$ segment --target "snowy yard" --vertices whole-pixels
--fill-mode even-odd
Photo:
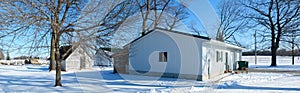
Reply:
[[[250,72],[247,74],[244,73],[231,75],[220,80],[215,82],[213,81],[200,81],[171,78],[152,77],[146,76],[141,76],[121,74],[112,74],[112,68],[100,68],[96,67],[93,69],[88,70],[74,71],[62,72],[62,87],[54,87],[55,72],[48,72],[47,66],[30,65],[20,66],[14,66],[0,65],[0,92],[82,92],[100,92],[129,93],[134,93],[138,92],[143,93],[166,92],[179,92],[214,93],[227,93],[246,92],[250,93],[271,92],[300,92],[300,71],[296,70],[297,73],[282,73],[260,72]],[[298,64],[294,66],[285,65],[275,68],[280,70],[290,68],[291,70],[299,69],[300,66]],[[262,69],[262,68],[269,69],[273,69],[265,64],[253,65],[250,61],[250,67]]]
[[[250,73],[246,74],[238,74],[227,77],[221,80],[220,82],[224,82],[216,86],[218,87],[217,91],[223,92],[231,92],[229,91],[236,92],[252,92],[256,93],[265,92],[300,92],[300,83],[299,78],[300,80],[300,75],[291,74],[273,73]]]
[[[0,92],[144,92],[149,91],[152,89],[159,89],[180,88],[185,87],[196,86],[203,87],[204,82],[199,82],[192,80],[184,80],[172,78],[165,78],[153,77],[141,76],[129,75],[117,74],[113,74],[111,68],[95,68],[91,70],[74,71],[66,72],[62,72],[62,79],[63,87],[54,87],[55,72],[48,72],[47,66],[28,65],[22,66],[14,66],[0,65]]]
[[[299,71],[300,73],[300,56],[296,56],[294,60],[295,60],[295,64],[293,66],[292,63],[292,57],[288,56],[277,56],[277,66],[275,67],[270,67],[271,61],[271,56],[258,56],[257,59],[257,64],[255,64],[255,57],[253,56],[244,56],[243,55],[242,60],[248,61],[249,63],[249,68],[253,68],[261,70],[275,70],[279,71],[277,70],[284,71]]]

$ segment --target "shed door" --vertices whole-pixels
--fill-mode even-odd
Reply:
[[[229,60],[228,56],[229,58],[228,53],[227,51],[225,54],[225,68],[228,72],[229,70],[229,65],[228,58]]]
[[[86,59],[85,61],[85,57],[86,56],[82,55],[80,57],[80,69],[86,68],[85,67],[85,63]]]

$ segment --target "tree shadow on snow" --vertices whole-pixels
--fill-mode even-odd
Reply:
[[[54,87],[54,77],[42,77],[44,76],[39,77],[39,75],[35,76],[23,76],[14,75],[12,76],[0,75],[0,87],[1,85],[0,92],[2,88],[2,92],[52,92],[73,91],[81,91],[81,89],[77,88],[70,87],[66,86],[58,87]],[[62,80],[63,83],[74,83],[74,80]]]
[[[28,67],[26,68],[30,70],[34,70],[37,71],[35,70],[42,71],[49,71],[49,70],[48,66],[38,66],[36,67]]]
[[[222,86],[219,86],[218,89],[239,89],[254,90],[283,90],[296,91],[300,91],[300,88],[294,88],[280,87],[267,87],[253,86],[247,86],[236,84],[231,85],[233,86],[224,86],[226,87]]]
[[[268,69],[266,68],[271,69],[289,69],[300,70],[300,65],[279,65],[275,66],[263,65],[250,65],[249,68],[261,68]]]
[[[185,87],[189,87],[193,86],[197,87],[201,87],[205,86],[198,82],[197,85],[194,84],[195,80],[182,80],[175,78],[156,77],[148,76],[135,75],[123,74],[115,74],[114,75],[113,70],[104,70],[98,71],[94,70],[96,71],[80,71],[72,73],[63,74],[63,77],[75,77],[79,79],[79,83],[83,82],[83,83],[91,85],[99,86],[99,88],[106,88],[106,90],[108,90],[116,92],[130,92],[145,91],[149,91],[149,89],[158,88],[170,88]],[[175,82],[178,81],[182,83],[183,82],[186,83],[184,84],[179,85]]]
[[[177,85],[176,81],[183,82],[188,82],[194,83],[195,80],[181,80],[177,78],[158,77],[152,76],[133,75],[125,74],[114,74],[112,71],[108,70],[109,71],[100,71],[102,78],[107,81],[105,83],[109,85],[118,85],[133,86],[150,87],[167,88],[185,87],[191,87],[191,85]],[[192,84],[193,85],[196,87],[202,87],[205,85],[198,83],[198,85]],[[121,90],[123,90],[122,88]],[[144,82],[146,83],[143,83]]]

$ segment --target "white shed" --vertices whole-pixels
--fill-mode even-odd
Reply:
[[[65,58],[63,58],[62,65],[62,69],[63,71],[72,70],[89,69],[94,65],[93,57],[89,52],[87,49],[88,48],[82,48],[84,47],[79,45],[75,47],[69,46],[63,46],[60,48],[60,52],[62,56],[63,54],[67,53]],[[73,49],[70,49],[71,48]]]
[[[129,51],[128,66],[123,66],[127,68],[126,72],[130,74],[146,75],[155,76],[170,77],[201,80],[206,80],[221,74],[226,70],[235,70],[237,67],[236,61],[241,60],[242,47],[235,46],[211,39],[207,37],[189,34],[176,31],[171,31],[163,29],[157,29],[157,30],[149,32],[145,35],[136,39],[130,43],[125,46]]]

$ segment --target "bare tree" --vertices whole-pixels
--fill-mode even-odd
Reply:
[[[168,28],[166,29],[173,30],[175,27],[176,29],[176,27],[179,22],[184,20],[188,18],[189,14],[187,9],[186,11],[186,7],[184,5],[180,4],[177,3],[179,2],[171,2],[166,10],[165,11],[169,14],[165,14],[168,16],[164,18],[165,22],[165,24],[166,24]]]
[[[165,25],[170,29],[173,29],[178,22],[186,18],[187,18],[187,14],[188,14],[184,6],[175,1],[171,0],[134,0],[136,1],[136,5],[139,7],[139,11],[141,15],[142,19],[142,35],[144,35],[149,31],[154,29],[158,26],[161,26],[163,21],[167,22],[166,23]],[[164,18],[164,17],[168,16],[168,21],[165,21]],[[171,17],[171,21],[170,19]]]
[[[290,32],[288,33],[283,34],[283,37],[281,41],[282,41],[284,45],[283,45],[284,47],[289,49],[292,50],[292,64],[293,66],[295,62],[294,57],[295,59],[295,48],[297,48],[298,47],[299,39],[298,39],[300,35],[300,23],[296,23],[298,24],[295,24],[295,27],[291,27],[287,26],[290,28],[286,30],[290,30],[285,32]],[[298,22],[300,22],[299,20]]]
[[[36,15],[28,13],[28,11],[32,11],[31,9],[27,9],[26,11],[23,11],[23,9],[26,9],[27,5],[21,2],[12,2],[8,3],[8,1],[1,1],[0,4],[1,11],[0,13],[1,25],[0,23],[1,29],[1,34],[0,36],[2,43],[1,45],[5,47],[5,51],[14,52],[18,52],[22,50],[27,50],[27,54],[31,54],[32,52],[42,48],[48,48],[42,44],[48,43],[47,42],[47,34],[49,31],[44,29],[47,29],[47,27],[39,28],[40,25],[45,23],[42,21],[37,21],[41,19],[39,18],[37,13]],[[10,5],[14,5],[13,7]],[[42,41],[44,42],[39,42]]]
[[[191,23],[190,25],[191,31],[195,33],[200,36],[201,35],[200,31],[201,32],[199,28],[196,28],[198,27],[194,24],[196,23]]]
[[[136,0],[137,4],[139,8],[139,10],[141,14],[143,20],[142,25],[142,33],[140,34],[145,35],[146,33],[147,27],[146,29],[147,25],[146,27],[147,23],[148,17],[150,14],[151,6],[151,2],[152,4],[151,0],[145,0],[139,1],[141,0]]]
[[[271,42],[271,46],[272,60],[271,66],[276,66],[276,53],[280,43],[283,34],[288,33],[287,31],[289,31],[287,27],[287,26],[291,26],[298,21],[300,13],[299,14],[300,9],[299,4],[300,6],[299,1],[283,0],[248,0],[244,1],[245,0],[241,1],[240,2],[245,9],[243,13],[242,13],[244,18],[250,19],[249,21],[253,22],[253,24],[257,27],[266,28],[267,30],[263,32],[264,34],[265,32],[264,37],[269,37]]]
[[[82,0],[65,0],[43,1],[1,1],[1,8],[2,10],[0,14],[2,19],[8,19],[4,21],[4,27],[5,32],[0,32],[3,33],[1,37],[12,35],[13,39],[22,37],[23,35],[27,35],[31,34],[31,45],[28,45],[30,49],[32,49],[36,51],[40,48],[50,48],[50,52],[51,64],[49,68],[52,70],[54,69],[54,61],[56,65],[55,69],[56,71],[56,75],[55,86],[62,86],[61,79],[61,63],[63,58],[66,57],[66,54],[60,54],[59,50],[60,46],[65,45],[71,44],[74,46],[84,44],[92,49],[100,49],[99,47],[107,45],[113,33],[128,17],[137,12],[134,10],[138,10],[142,13],[143,21],[143,33],[145,34],[147,28],[146,27],[150,18],[150,12],[155,10],[154,15],[155,20],[152,24],[152,28],[154,28],[160,23],[160,19],[171,0],[155,1],[157,0],[149,1],[151,0],[144,1],[130,0],[126,1],[118,0],[104,0],[96,1],[89,3],[85,3],[88,1]],[[139,7],[133,6],[138,4]],[[70,53],[70,50],[66,51]]]
[[[233,0],[221,0],[218,7],[218,14],[220,18],[220,22],[218,26],[217,36],[216,39],[220,41],[224,41],[228,42],[233,43],[236,45],[240,45],[234,36],[235,34],[240,33],[244,30],[247,23],[247,21],[242,18],[239,14],[242,11],[239,6],[237,1]],[[232,38],[232,41],[229,40],[229,38]]]
[[[286,25],[288,26],[285,26],[283,35],[281,36],[283,36],[282,41],[288,44],[286,45],[289,45],[288,48],[291,48],[292,52],[292,64],[293,66],[295,62],[294,57],[295,59],[295,51],[296,53],[295,48],[297,47],[298,49],[299,45],[299,39],[298,39],[300,35],[300,21],[299,22],[298,20],[300,20],[300,15],[299,13],[298,17],[297,15],[294,20],[297,20],[297,21],[294,21],[288,24]],[[300,4],[299,1],[298,4]]]
[[[179,3],[173,0],[130,0],[134,2],[131,6],[135,6],[132,10],[136,9],[135,13],[128,18],[120,27],[113,38],[115,40],[112,45],[114,47],[119,48],[133,40],[141,35],[145,35],[148,31],[154,30],[157,27],[165,28],[171,30],[181,25],[179,23],[188,17],[188,13],[185,7]]]
[[[61,45],[65,45],[64,41],[69,41],[64,39],[68,36],[74,38],[72,47],[81,44],[88,44],[85,46],[90,46],[95,49],[95,47],[101,45],[97,45],[95,41],[102,42],[107,42],[107,39],[118,26],[129,16],[131,7],[132,1],[111,0],[109,1],[103,0],[86,3],[88,1],[80,0],[55,0],[53,1],[13,1],[1,2],[2,4],[1,8],[4,10],[0,12],[6,13],[11,20],[18,21],[13,24],[20,25],[25,25],[20,27],[34,29],[31,27],[44,28],[40,30],[43,31],[48,32],[43,34],[37,34],[42,36],[51,34],[50,55],[52,64],[54,64],[54,58],[56,63],[56,75],[55,86],[62,86],[61,81],[61,65],[62,59],[67,55],[60,54],[59,49]],[[11,32],[24,32],[24,29],[16,29]],[[51,65],[50,69],[53,69],[53,65]],[[28,32],[37,32],[31,30]]]

